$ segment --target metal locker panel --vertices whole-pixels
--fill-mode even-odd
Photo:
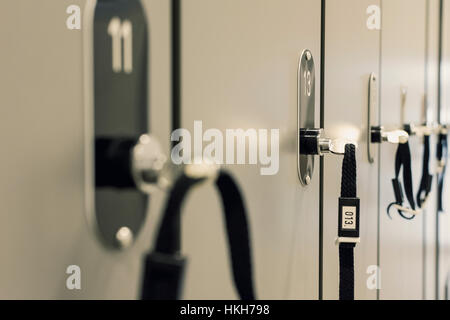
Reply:
[[[405,112],[405,122],[421,123],[424,94],[424,81],[426,0],[389,0],[382,2],[382,47],[381,124],[400,127],[401,91],[402,86],[407,87],[407,96]],[[386,215],[386,208],[394,199],[391,180],[394,176],[394,160],[397,146],[385,144],[381,147],[380,168],[380,261],[382,281],[380,295],[380,299],[421,299],[423,294],[423,217],[419,216],[410,221],[404,220],[392,209],[392,220]],[[410,137],[414,193],[419,185],[422,166],[422,143],[418,137]]]
[[[2,285],[0,297],[4,299],[77,299],[136,298],[139,286],[142,252],[150,246],[151,233],[161,202],[161,194],[152,197],[149,220],[135,246],[125,253],[115,253],[105,250],[98,242],[87,225],[84,211],[83,146],[83,65],[82,30],[68,30],[66,26],[67,15],[66,10],[69,5],[79,5],[83,14],[86,1],[77,0],[65,1],[48,0],[34,1],[19,0],[0,2],[0,18],[11,27],[0,30],[0,38],[10,45],[2,47],[0,60],[9,62],[2,65],[1,87],[5,89],[0,96],[2,115],[0,119],[0,142],[9,155],[2,160],[0,173],[3,178],[0,184],[1,196],[0,213],[4,229],[0,236],[2,243],[1,251],[4,259],[0,281]],[[152,131],[162,139],[168,136],[170,117],[170,102],[169,5],[166,0],[145,0],[146,13],[151,24],[149,39],[154,47],[150,56],[150,89],[149,103],[152,107]],[[81,290],[67,290],[66,285],[66,267],[77,264],[81,269]],[[165,145],[168,153],[169,142]]]
[[[424,257],[423,262],[423,298],[429,300],[435,299],[435,295],[436,253],[435,254],[436,246],[436,182],[435,178],[436,164],[436,146],[437,140],[435,135],[430,135],[430,159],[429,170],[433,177],[432,187],[426,209],[422,217],[423,223],[423,253]],[[426,74],[425,83],[425,91],[427,96],[430,121],[435,122],[437,119],[437,106],[438,108],[437,94],[438,74],[437,76],[438,62],[439,0],[427,0],[426,5],[427,18],[426,63],[425,70]],[[423,152],[423,147],[421,151],[419,158],[422,158]]]
[[[443,206],[444,212],[439,213],[439,273],[437,278],[438,282],[437,289],[437,299],[450,299],[450,234],[449,230],[450,226],[450,218],[449,214],[450,202],[449,192],[450,180],[448,166],[444,182],[443,199]],[[442,61],[442,71],[441,120],[442,123],[448,124],[450,120],[450,70],[449,66],[450,62],[450,43],[449,39],[450,33],[450,5],[449,1],[443,1],[443,6]]]
[[[377,182],[378,164],[375,152],[375,163],[369,164],[367,154],[367,133],[368,91],[369,77],[372,72],[378,74],[379,64],[380,34],[379,30],[368,30],[367,23],[369,16],[366,12],[370,5],[380,5],[379,1],[359,0],[327,0],[326,5],[325,63],[325,82],[324,121],[325,137],[345,139],[357,142],[357,191],[361,202],[360,213],[360,232],[361,242],[355,246],[355,299],[376,299],[376,290],[369,290],[365,284],[369,275],[365,272],[370,265],[377,265],[377,200],[378,186]],[[325,155],[324,164],[323,260],[323,299],[337,299],[339,295],[339,259],[338,248],[335,244],[338,225],[338,200],[340,193],[342,156]]]
[[[318,295],[318,207],[319,203],[318,164],[311,185],[306,188],[300,186],[297,171],[296,140],[297,128],[297,71],[300,55],[304,49],[311,49],[316,62],[316,80],[318,85],[320,70],[320,2],[313,0],[290,0],[276,1],[268,0],[230,1],[208,0],[182,0],[182,126],[192,131],[194,120],[203,120],[203,128],[232,129],[280,129],[280,164],[278,174],[271,176],[260,176],[259,166],[239,165],[227,166],[237,178],[242,188],[250,216],[257,297],[265,299],[300,298],[316,299]],[[231,284],[227,248],[224,241],[223,223],[217,195],[211,186],[202,186],[192,194],[185,207],[183,236],[184,250],[190,258],[185,287],[185,298],[237,298]]]
[[[82,127],[83,121],[81,69],[81,33],[68,31],[65,25],[67,3],[51,1],[2,1],[0,13],[2,21],[10,25],[8,30],[11,45],[2,47],[2,61],[9,61],[1,66],[8,77],[2,76],[1,106],[3,115],[0,120],[0,142],[8,156],[3,158],[0,169],[3,178],[0,186],[1,194],[0,212],[5,230],[1,234],[2,245],[1,250],[5,259],[0,277],[2,288],[0,294],[3,299],[26,298],[57,298],[65,287],[64,275],[74,253],[74,242],[87,233],[84,222],[82,184],[83,170]],[[71,3],[81,5],[80,0]],[[80,234],[80,228],[85,230]]]

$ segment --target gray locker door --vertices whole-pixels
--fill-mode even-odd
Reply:
[[[437,291],[439,299],[449,299],[450,293],[449,287],[450,283],[450,215],[450,197],[448,197],[450,191],[449,187],[450,183],[449,171],[447,166],[447,171],[444,184],[443,199],[444,212],[439,213],[439,242],[440,246],[439,251],[439,267],[438,286]],[[441,119],[442,123],[450,123],[450,72],[449,68],[450,58],[450,1],[443,1],[443,27],[442,62],[442,107]]]
[[[2,70],[0,103],[2,110],[0,121],[0,143],[6,152],[0,167],[1,183],[0,214],[4,230],[1,234],[2,270],[0,277],[2,299],[53,299],[94,298],[131,299],[137,297],[140,278],[142,251],[150,246],[150,232],[161,203],[159,194],[152,199],[150,220],[135,246],[127,252],[122,254],[106,251],[98,242],[87,225],[84,210],[84,164],[83,64],[82,31],[66,29],[67,11],[68,5],[79,5],[83,13],[85,1],[27,1],[0,1],[0,19],[9,28],[1,28],[0,35],[3,44],[1,52]],[[169,3],[165,0],[144,0],[150,26],[151,51],[150,58],[150,104],[153,108],[151,115],[153,132],[166,141],[169,130],[170,112],[169,15]],[[66,267],[77,264],[81,269],[81,290],[70,291],[66,287]]]
[[[432,188],[429,197],[426,212],[422,217],[424,234],[423,241],[423,253],[424,257],[423,264],[424,268],[423,285],[423,298],[429,300],[435,299],[435,293],[436,283],[435,279],[436,271],[436,198],[436,179],[435,175],[436,169],[436,144],[437,142],[436,135],[430,135],[430,163],[429,168],[430,172],[433,176]],[[438,93],[438,73],[438,53],[439,45],[438,41],[439,33],[439,0],[426,0],[427,12],[427,20],[426,63],[425,70],[426,74],[425,83],[425,92],[427,97],[430,121],[437,121]],[[422,157],[422,152],[419,157]]]
[[[300,54],[307,48],[311,50],[316,60],[316,78],[319,82],[320,42],[320,2],[315,0],[284,0],[280,1],[266,0],[187,0],[182,2],[182,126],[192,131],[194,120],[203,120],[203,129],[216,128],[223,132],[227,129],[280,129],[280,164],[278,174],[271,176],[260,176],[259,166],[239,165],[227,166],[237,177],[245,196],[250,216],[257,296],[264,299],[303,298],[315,299],[318,295],[318,213],[319,197],[318,170],[308,188],[301,187],[297,174],[296,137],[297,132],[297,70]],[[221,213],[217,195],[211,186],[204,186],[192,193],[184,214],[183,246],[190,259],[185,288],[185,298],[236,298],[231,281]]]
[[[355,299],[376,299],[376,290],[369,290],[365,284],[369,276],[366,272],[369,266],[377,266],[377,225],[378,161],[375,153],[375,163],[369,164],[367,154],[367,123],[368,87],[370,74],[374,72],[378,74],[379,64],[380,34],[379,30],[369,30],[367,23],[369,16],[366,12],[370,5],[380,5],[379,1],[359,0],[327,0],[326,5],[325,83],[324,120],[325,136],[332,138],[349,139],[358,143],[357,152],[358,195],[361,201],[360,214],[360,231],[361,243],[355,247]],[[342,156],[325,155],[324,164],[323,261],[323,299],[337,299],[339,295],[339,261],[338,248],[335,244],[338,222],[338,200],[340,193]]]
[[[421,119],[424,95],[424,81],[426,0],[389,0],[382,2],[382,57],[381,116],[381,123],[385,125],[393,125],[400,126],[401,94],[401,87],[407,87],[407,96],[405,112],[405,122],[419,123]],[[392,220],[386,215],[386,208],[394,199],[391,181],[395,174],[394,167],[395,154],[397,146],[384,144],[381,148],[380,179],[380,262],[382,277],[380,299],[421,299],[423,294],[423,282],[419,280],[423,278],[423,219],[421,215],[410,221],[404,220],[392,209]],[[412,162],[414,192],[416,192],[421,177],[422,163],[422,141],[417,137],[410,137],[410,143]]]

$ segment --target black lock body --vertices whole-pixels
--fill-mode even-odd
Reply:
[[[321,131],[320,129],[300,129],[299,136],[300,134],[299,145],[300,154],[305,155],[317,155],[320,153],[319,144],[319,138]]]

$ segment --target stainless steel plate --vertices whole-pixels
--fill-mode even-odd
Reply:
[[[303,51],[300,59],[298,69],[298,108],[297,145],[298,150],[297,154],[298,160],[298,175],[302,185],[306,185],[310,184],[314,170],[314,155],[300,155],[299,133],[301,128],[306,129],[311,129],[315,128],[315,69],[314,60],[311,52],[307,49]]]
[[[110,163],[98,160],[109,157],[99,157],[98,139],[136,141],[141,134],[149,132],[147,115],[148,111],[147,97],[148,93],[147,67],[148,59],[148,34],[146,17],[140,0],[89,0],[86,5],[84,29],[85,89],[85,190],[86,212],[89,224],[105,246],[112,249],[122,249],[130,246],[136,238],[146,219],[148,197],[137,189],[133,183],[123,184],[98,184],[99,172],[103,170],[103,176],[120,179],[118,171],[110,170],[105,174],[103,169],[108,168]]]

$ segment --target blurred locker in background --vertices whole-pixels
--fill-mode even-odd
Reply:
[[[370,74],[379,72],[380,30],[369,28],[368,21],[373,13],[369,10],[371,6],[381,6],[379,1],[344,0],[328,0],[326,3],[325,54],[324,103],[324,128],[327,137],[342,139],[357,142],[357,169],[358,195],[361,199],[360,216],[360,231],[361,243],[355,246],[355,299],[376,299],[376,289],[367,287],[367,268],[377,265],[377,222],[378,164],[377,153],[373,153],[374,163],[369,163],[367,153],[367,126],[369,83]],[[341,169],[342,157],[326,155],[324,161],[323,259],[323,299],[338,299],[339,269],[339,261],[338,248],[335,244],[338,222],[337,216],[338,200],[341,188]],[[376,123],[376,110],[374,110],[373,119]]]
[[[436,269],[435,274],[438,285],[436,289],[435,298],[448,300],[450,296],[449,285],[450,287],[450,233],[448,232],[450,225],[449,206],[450,206],[448,185],[449,181],[448,170],[445,176],[443,195],[443,207],[444,211],[439,213],[438,220],[439,224],[437,228],[439,233],[436,238],[439,242],[438,249],[436,253],[437,257],[438,265]],[[450,4],[448,0],[444,0],[442,4],[442,47],[441,84],[440,119],[442,123],[448,123],[450,119],[450,93],[449,95],[450,85],[449,65],[450,59],[450,43],[449,39],[450,33]]]
[[[402,126],[401,92],[404,87],[406,91],[404,118],[405,123],[421,123],[424,105],[425,83],[427,1],[421,0],[407,1],[396,0],[392,1],[382,1],[382,11],[381,90],[380,102],[381,112],[381,123],[387,125]],[[380,249],[380,264],[382,275],[382,287],[380,293],[380,299],[422,299],[424,280],[424,258],[423,244],[425,233],[424,222],[433,221],[435,196],[432,195],[425,212],[411,220],[404,220],[395,210],[391,210],[391,220],[387,214],[387,208],[390,203],[395,200],[391,181],[395,174],[394,165],[396,146],[385,145],[381,147],[380,166]],[[422,142],[420,137],[410,136],[409,142],[411,150],[414,196],[419,184],[422,170]],[[433,255],[433,251],[427,250],[429,254]]]

